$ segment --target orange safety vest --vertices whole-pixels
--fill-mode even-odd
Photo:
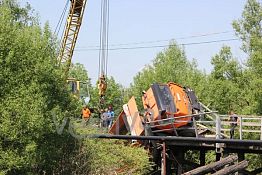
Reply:
[[[82,114],[84,119],[88,119],[90,117],[91,113],[89,109],[87,108],[82,110]]]

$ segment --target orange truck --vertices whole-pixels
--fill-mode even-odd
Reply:
[[[184,87],[178,84],[171,82],[165,84],[157,83],[152,84],[150,88],[146,91],[143,91],[142,99],[144,111],[142,113],[138,111],[138,108],[134,97],[131,98],[127,104],[123,105],[123,110],[117,118],[109,132],[112,134],[125,134],[129,133],[132,135],[140,136],[145,135],[163,135],[172,136],[170,135],[179,136],[194,136],[196,132],[192,128],[193,118],[200,110],[200,105],[194,92],[194,91],[187,87]]]

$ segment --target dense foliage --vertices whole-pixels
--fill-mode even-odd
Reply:
[[[60,117],[75,115],[76,105],[74,101],[64,88],[64,81],[61,77],[61,73],[55,66],[55,51],[50,32],[47,24],[43,30],[37,24],[37,20],[29,15],[30,7],[20,8],[14,1],[4,1],[0,6],[0,67],[1,71],[0,78],[1,85],[0,90],[0,165],[1,173],[12,174],[22,174],[30,172],[40,173],[44,171],[48,173],[64,171],[70,171],[70,168],[64,168],[60,161],[69,162],[74,152],[72,144],[65,144],[66,142],[71,143],[73,139],[67,135],[57,136],[51,113],[55,111],[60,113]]]
[[[82,174],[90,174],[95,175],[106,174],[110,175],[117,174],[132,174],[137,175],[146,174],[152,169],[152,165],[148,160],[148,152],[142,147],[136,146],[132,146],[129,142],[121,140],[112,140],[90,139],[85,139],[82,145],[81,153],[86,156],[78,156],[82,158],[79,165],[79,170],[77,171],[82,171]],[[80,134],[94,134],[101,133],[101,130],[91,126],[89,126],[88,129],[79,127],[76,131]]]
[[[22,7],[14,0],[0,0],[0,127],[0,174],[108,174],[108,172],[124,174],[146,174],[150,168],[147,153],[144,149],[127,146],[127,143],[113,140],[77,140],[65,131],[61,135],[57,134],[57,127],[53,120],[52,114],[56,113],[56,120],[60,122],[65,118],[74,118],[80,116],[81,103],[68,93],[62,71],[56,66],[57,45],[47,23],[43,29],[39,26],[38,22],[29,5]],[[223,46],[218,54],[213,56],[211,62],[213,68],[210,74],[199,70],[195,61],[189,62],[184,51],[176,42],[171,42],[170,46],[156,56],[152,63],[148,65],[134,77],[134,81],[129,89],[125,89],[111,77],[108,78],[108,87],[104,107],[112,105],[117,116],[120,111],[124,102],[128,101],[128,96],[134,95],[138,98],[137,102],[141,108],[141,92],[155,82],[165,83],[171,81],[193,88],[200,100],[211,108],[225,114],[230,110],[234,110],[237,114],[249,114],[262,115],[262,109],[262,4],[255,0],[248,0],[241,18],[233,22],[233,27],[243,44],[242,49],[248,55],[245,64],[239,63],[228,46]],[[92,86],[88,74],[83,65],[75,63],[70,70],[70,76],[87,82],[87,90],[90,94],[91,98],[89,105],[92,109],[99,107],[98,91],[96,86]],[[84,128],[79,132],[88,133],[101,132],[92,128]],[[251,163],[251,167],[261,166],[261,161]],[[257,136],[249,135],[250,139]],[[259,156],[255,160],[262,160]]]
[[[141,104],[140,100],[142,91],[148,89],[151,84],[155,82],[164,83],[170,81],[176,82],[176,83],[193,87],[197,90],[198,93],[205,93],[203,88],[203,84],[206,83],[205,74],[198,70],[197,67],[196,62],[189,62],[187,59],[183,49],[179,47],[176,43],[171,43],[169,47],[162,52],[159,53],[153,61],[152,65],[148,65],[144,67],[144,69],[135,76],[133,85],[131,85],[131,89],[132,93],[138,98],[137,103]]]
[[[246,88],[245,89],[246,96],[245,97],[247,100],[249,108],[246,112],[249,113],[253,113],[262,114],[262,5],[260,1],[254,0],[248,0],[246,5],[242,14],[242,18],[233,22],[233,26],[236,32],[237,36],[241,39],[243,44],[242,48],[245,53],[247,53],[248,57],[245,71],[243,76]]]
[[[242,49],[246,54],[247,57],[245,63],[239,63],[237,58],[233,56],[230,47],[224,45],[219,52],[211,58],[211,63],[213,67],[210,74],[208,74],[198,69],[195,62],[190,62],[186,57],[183,48],[179,47],[176,43],[172,42],[169,47],[157,55],[152,64],[148,65],[134,77],[133,83],[130,89],[130,94],[135,95],[138,99],[139,104],[141,108],[141,92],[149,88],[150,85],[155,82],[164,83],[171,81],[178,83],[184,86],[188,86],[195,90],[196,93],[201,102],[209,106],[211,109],[219,111],[220,114],[228,114],[229,111],[234,110],[237,114],[258,115],[262,115],[262,4],[256,0],[248,0],[243,11],[241,19],[233,21],[232,25],[237,35],[243,43]],[[248,155],[247,157],[250,161],[250,168],[261,167],[261,156]],[[244,137],[257,140],[260,135],[252,133],[247,133]]]
[[[232,55],[230,47],[226,46],[222,47],[219,53],[212,57],[211,63],[214,67],[209,75],[198,69],[197,65],[195,61],[191,62],[186,58],[183,48],[179,47],[176,43],[172,42],[168,48],[158,54],[151,64],[148,65],[135,76],[131,88],[132,93],[137,97],[141,97],[141,91],[147,89],[154,82],[167,83],[165,82],[172,81],[193,88],[202,102],[219,111],[221,114],[227,114],[231,109],[240,114],[262,114],[262,105],[261,101],[262,89],[262,31],[261,23],[262,17],[262,4],[255,0],[248,0],[242,15],[242,18],[233,22],[233,27],[236,31],[236,35],[243,41],[243,50],[247,55],[246,63],[242,64],[238,62],[236,58]]]
[[[79,117],[81,105],[67,90],[65,81],[63,77],[63,73],[56,65],[57,45],[47,24],[42,30],[37,21],[28,4],[25,8],[19,6],[15,0],[5,0],[0,2],[0,84],[0,174],[87,174],[89,170],[95,173],[90,164],[94,159],[100,159],[102,155],[112,155],[113,151],[115,155],[123,155],[123,151],[131,168],[122,171],[123,174],[131,170],[140,174],[146,171],[148,162],[149,162],[147,154],[144,150],[129,147],[122,144],[117,145],[117,143],[103,140],[99,141],[85,140],[87,141],[78,140],[71,136],[67,130],[67,125],[60,136],[57,132],[57,127],[53,117],[54,116],[59,125],[64,118],[72,118]],[[87,80],[88,86],[91,86],[86,71],[81,64],[76,64],[69,73],[76,78]],[[109,87],[112,91],[110,98],[115,100],[109,102],[115,104],[119,102],[120,92],[117,85],[113,79],[109,79],[113,87]],[[103,160],[105,165],[112,166],[125,158],[122,156],[114,156],[114,160],[106,156]],[[103,165],[95,167],[97,172],[106,174],[108,170]],[[128,163],[118,165],[119,170]],[[91,147],[96,148],[102,147],[100,149],[90,149]],[[88,150],[86,153],[81,150]],[[137,163],[138,167],[134,167]]]

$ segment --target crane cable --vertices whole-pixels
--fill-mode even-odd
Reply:
[[[55,29],[54,34],[58,37],[56,38],[60,38],[58,39],[59,45],[59,52],[60,52],[62,45],[61,47],[62,43],[61,45],[62,41],[62,36],[60,37],[58,36],[62,25],[63,24],[65,19],[65,15],[67,11],[69,4],[69,0],[67,0],[64,8],[61,14],[58,22]],[[62,33],[64,33],[64,32],[66,28],[66,26],[65,26]],[[59,64],[59,58],[57,60],[57,64]],[[59,57],[59,55],[57,56]]]
[[[58,35],[60,30],[65,17],[65,14],[67,10],[69,4],[69,0],[67,0],[67,1],[61,15],[60,16],[60,17],[55,29],[54,34]]]
[[[101,0],[101,8],[100,35],[100,40],[99,59],[99,76],[98,74],[99,81],[98,85],[100,100],[99,99],[100,107],[103,106],[104,102],[104,98],[107,87],[106,77],[107,75],[108,55],[108,38],[109,18],[109,1],[107,0]]]
[[[100,34],[100,39],[99,64],[99,76],[103,75],[101,74],[107,75],[107,69],[108,51],[108,35],[109,17],[109,1],[107,0],[102,0],[101,3],[101,9]]]

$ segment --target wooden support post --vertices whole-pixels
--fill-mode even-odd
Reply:
[[[194,116],[193,118],[193,123],[195,131],[196,138],[199,138],[197,127],[196,120]]]
[[[200,151],[200,166],[204,166],[205,164],[205,159],[206,151],[202,149]]]
[[[238,162],[241,162],[245,160],[245,153],[243,152],[238,152]],[[244,174],[239,172],[238,175],[244,175]]]
[[[262,116],[261,118],[261,124],[260,128],[261,126],[260,130],[261,128],[260,135],[260,140],[262,140]]]
[[[220,175],[231,174],[237,172],[237,171],[245,169],[248,165],[248,162],[245,160],[237,164],[226,167],[224,169],[220,170],[213,174],[214,175]]]
[[[162,154],[161,158],[162,156],[161,165],[161,175],[166,175],[166,146],[165,142],[163,142],[162,147]]]
[[[240,119],[239,124],[239,128],[240,140],[244,139],[242,138],[243,136],[243,132],[242,134],[243,128],[243,123],[242,119],[243,121],[242,116],[240,116],[239,119]]]
[[[216,139],[220,139],[221,137],[221,121],[219,115],[216,115]]]
[[[221,153],[216,153],[216,161],[220,161],[221,157]]]
[[[221,123],[220,116],[216,114],[215,117],[216,115],[216,139],[220,139],[221,137]],[[216,161],[219,161],[221,157],[222,152],[222,148],[221,143],[216,143]]]
[[[215,113],[216,119],[216,139],[221,139],[221,123],[220,116],[216,114]],[[221,143],[216,143],[216,152],[217,156],[218,156],[218,153],[221,157],[221,151],[222,153],[221,147]],[[218,161],[220,158],[219,156],[219,159],[218,158],[218,157],[215,159]]]
[[[240,162],[244,160],[245,160],[245,153],[243,152],[238,152],[238,162]]]
[[[184,160],[184,150],[181,150],[177,152],[177,175],[181,175],[183,172],[183,170],[181,162],[185,161]]]
[[[229,156],[229,154],[228,150],[226,150],[224,149],[222,153],[222,157],[224,158]]]
[[[203,166],[200,167],[185,173],[182,175],[195,175],[206,174],[215,170],[219,170],[224,167],[224,166],[237,160],[237,156],[235,155],[233,155],[216,162]]]

